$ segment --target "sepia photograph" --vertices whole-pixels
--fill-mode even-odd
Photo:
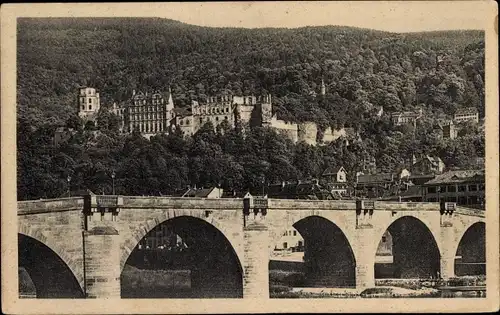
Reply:
[[[190,298],[200,302],[184,312],[208,312],[212,303],[260,302],[263,311],[294,311],[292,303],[353,303],[342,312],[368,302],[381,307],[388,301],[419,301],[406,310],[426,311],[425,303],[437,310],[456,301],[483,310],[498,310],[498,85],[497,38],[494,27],[497,7],[487,1],[449,3],[449,19],[432,10],[447,3],[372,2],[283,2],[124,4],[73,4],[50,15],[51,4],[24,15],[23,5],[2,6],[2,16],[9,14],[9,58],[2,39],[2,72],[10,70],[11,77],[2,76],[2,139],[9,138],[10,147],[2,141],[2,230],[11,229],[9,256],[2,243],[2,262],[9,259],[9,287],[17,307],[52,301],[77,304],[91,302],[101,304],[100,313],[109,311],[102,301],[115,301],[115,306],[136,305],[124,312],[150,312],[157,300],[177,303],[153,312],[181,312]],[[302,305],[297,311],[331,311]],[[231,312],[255,312],[254,308],[233,308]],[[52,307],[48,313],[64,313],[70,309]],[[466,8],[475,8],[465,20]]]

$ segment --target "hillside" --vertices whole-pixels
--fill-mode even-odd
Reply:
[[[412,107],[421,103],[450,114],[460,105],[477,106],[483,111],[484,53],[484,34],[479,31],[465,31],[395,34],[371,30],[332,26],[291,29],[264,29],[212,28],[193,26],[170,20],[147,18],[140,19],[122,18],[80,19],[53,18],[49,19],[20,19],[18,25],[18,103],[21,111],[27,108],[33,119],[45,120],[51,116],[64,122],[72,109],[76,86],[91,85],[100,89],[104,104],[127,99],[133,89],[150,88],[165,89],[171,83],[177,105],[183,106],[200,96],[213,95],[227,89],[237,94],[269,92],[275,95],[276,109],[281,118],[296,121],[310,120],[341,124],[357,122],[355,110],[360,107],[383,106],[388,111]],[[319,85],[323,76],[329,95],[324,101],[307,96],[313,91],[319,92]],[[437,56],[443,60],[436,71]]]
[[[479,31],[461,31],[397,34],[338,26],[310,27],[295,29],[251,29],[198,27],[170,20],[145,18],[59,19],[18,19],[18,100],[18,195],[20,199],[61,196],[69,188],[66,179],[70,174],[72,189],[88,188],[96,192],[111,192],[111,171],[116,170],[116,192],[126,194],[166,194],[189,185],[206,186],[220,185],[225,189],[252,189],[262,186],[262,177],[268,182],[319,177],[327,166],[344,165],[351,179],[363,167],[363,158],[376,158],[378,172],[393,172],[414,154],[428,154],[441,157],[448,167],[471,167],[477,157],[484,157],[484,135],[475,124],[464,128],[460,138],[453,140],[439,139],[433,131],[439,117],[448,117],[459,107],[477,106],[484,117],[484,34]],[[204,127],[194,139],[183,139],[178,135],[161,135],[148,141],[137,135],[119,135],[112,126],[112,117],[103,112],[99,133],[82,129],[60,146],[53,146],[52,138],[57,125],[75,125],[75,91],[80,84],[99,88],[103,106],[128,99],[133,89],[166,88],[171,85],[176,106],[186,106],[191,100],[228,90],[235,94],[258,94],[268,92],[273,94],[274,108],[279,118],[291,121],[314,121],[321,126],[352,126],[358,130],[363,141],[348,146],[338,141],[322,147],[311,147],[303,143],[293,144],[267,129],[257,128],[244,137],[236,130],[216,133]],[[410,126],[391,126],[389,112],[424,107],[425,117],[420,120],[416,131]],[[313,97],[312,92],[318,92],[322,77],[327,85],[327,95]],[[382,105],[385,114],[379,118],[373,114]]]

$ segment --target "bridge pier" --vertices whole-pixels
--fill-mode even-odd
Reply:
[[[270,244],[268,227],[265,222],[266,210],[265,205],[261,208],[256,207],[252,213],[249,212],[250,208],[247,204],[244,210],[244,225],[243,229],[244,235],[244,251],[243,274],[243,298],[248,299],[269,299],[269,248]]]
[[[120,236],[116,227],[118,218],[119,208],[123,201],[120,197],[112,196],[86,196],[84,204],[84,220],[83,243],[84,265],[85,294],[87,298],[106,298],[119,299],[121,291],[120,282],[120,276],[121,272],[120,268],[121,248]]]
[[[84,231],[84,262],[85,284],[85,293],[87,298],[120,298],[120,245],[118,233],[114,229],[94,229],[91,231]]]
[[[440,222],[440,234],[442,246],[441,246],[440,269],[440,278],[447,279],[455,276],[455,270],[456,242],[456,236],[455,229],[453,225],[453,209],[441,209]]]
[[[367,288],[375,287],[375,255],[370,254],[372,253],[373,243],[372,245],[374,234],[372,228],[366,228],[357,230],[360,232],[356,235],[357,241],[356,240],[357,245],[356,252],[357,252],[356,259],[356,272],[355,276],[356,282],[356,289],[360,291],[360,292]]]

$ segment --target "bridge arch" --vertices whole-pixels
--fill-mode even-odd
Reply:
[[[233,245],[217,220],[210,220],[210,216],[194,215],[185,213],[181,215],[178,212],[176,216],[151,219],[134,231],[131,240],[125,243],[126,249],[123,253],[121,261],[122,279],[122,297],[142,297],[142,293],[132,292],[124,286],[123,276],[127,273],[125,266],[133,261],[138,262],[137,257],[143,258],[145,253],[149,251],[148,255],[153,254],[153,259],[160,257],[158,261],[150,270],[164,270],[163,275],[167,278],[171,277],[173,283],[182,278],[185,283],[173,285],[158,296],[152,297],[193,297],[197,298],[212,297],[222,297],[227,298],[242,297],[243,291],[243,270],[242,265]],[[173,249],[154,249],[144,250],[139,249],[139,244],[145,237],[152,236],[161,227],[166,227],[174,233],[175,237],[179,236],[186,247],[181,249],[181,253]],[[182,276],[178,277],[177,271],[183,271]],[[135,244],[132,250],[130,247]]]
[[[35,288],[37,298],[84,298],[85,295],[82,284],[75,275],[74,268],[66,253],[60,249],[53,250],[55,246],[50,246],[51,243],[44,237],[35,237],[26,235],[26,233],[18,233],[18,265],[26,270]],[[43,234],[35,233],[39,236]]]
[[[457,276],[470,275],[482,275],[486,274],[485,264],[486,262],[486,251],[485,240],[486,236],[485,229],[485,222],[480,220],[479,221],[471,222],[466,226],[464,228],[463,232],[457,239],[458,241],[453,249],[453,253],[455,253],[454,269]]]
[[[349,228],[349,221],[345,219],[342,213],[328,211],[325,213],[321,213],[321,211],[286,211],[286,214],[279,217],[269,217],[267,220],[273,224],[269,224],[270,228],[270,241],[273,246],[269,246],[269,254],[271,255],[274,249],[274,244],[277,244],[287,230],[288,229],[303,220],[314,217],[323,219],[329,222],[339,229],[346,238],[350,246],[354,249],[355,235],[355,231]],[[269,215],[274,215],[277,213],[272,213]]]
[[[232,232],[218,221],[214,216],[208,215],[204,212],[197,211],[177,210],[173,211],[169,211],[146,218],[139,226],[132,230],[130,234],[123,243],[122,253],[120,260],[120,271],[123,271],[124,266],[130,255],[142,239],[155,228],[169,220],[183,216],[195,218],[206,222],[222,233],[222,234],[233,247],[240,263],[243,261],[243,255],[235,246],[242,241],[234,237]]]
[[[269,265],[270,271],[270,287],[276,284],[281,285],[280,280],[274,275],[280,271],[297,272],[303,276],[293,278],[292,283],[282,283],[289,286],[328,287],[354,287],[356,283],[356,264],[355,251],[343,227],[343,222],[338,224],[331,219],[318,215],[304,215],[306,216],[294,217],[291,225],[298,233],[301,239],[299,244],[290,243],[286,246],[297,246],[291,249],[285,249],[277,243],[284,239],[288,240],[290,236],[287,231],[291,227],[283,226],[277,229],[272,239],[270,261]],[[300,256],[303,252],[303,261],[300,263]],[[286,256],[292,257],[291,261]],[[292,251],[290,255],[287,250]]]
[[[376,256],[378,248],[383,236],[386,232],[391,235],[393,261],[391,266],[390,277],[387,274],[382,277],[403,278],[425,278],[436,277],[440,269],[441,250],[438,235],[429,222],[424,218],[411,215],[406,215],[398,217],[390,222],[386,227],[379,230],[375,233],[374,242],[375,246],[371,253],[372,257]]]
[[[39,229],[38,228],[30,227],[23,222],[18,220],[18,235],[23,235],[31,238],[37,241],[46,246],[60,258],[66,265],[71,271],[74,276],[78,282],[83,292],[84,285],[83,262],[79,262],[70,255],[64,247],[59,245],[55,240],[48,236]]]

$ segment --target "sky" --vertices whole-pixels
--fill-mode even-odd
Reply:
[[[374,29],[393,32],[418,32],[423,31],[491,28],[494,23],[494,18],[498,11],[495,1],[491,0],[459,1],[453,1],[278,1],[256,2],[247,1],[231,2],[139,3],[99,3],[87,4],[83,3],[63,4],[59,3],[22,5],[8,4],[16,9],[18,16],[34,17],[61,16],[88,17],[92,16],[101,17],[163,17],[194,25],[214,27],[243,27],[247,28],[270,27],[284,27],[293,28],[307,26],[340,25]]]
[[[165,6],[166,10],[159,7],[156,11],[158,16],[177,20],[190,24],[204,26],[221,27],[225,26],[254,28],[259,27],[287,27],[291,28],[304,26],[341,25],[375,29],[393,32],[408,32],[459,29],[485,29],[485,16],[490,15],[495,3],[489,1],[454,1],[450,2],[440,1],[409,1],[404,3],[395,1],[351,2],[306,2],[267,2],[217,3],[170,3]]]

